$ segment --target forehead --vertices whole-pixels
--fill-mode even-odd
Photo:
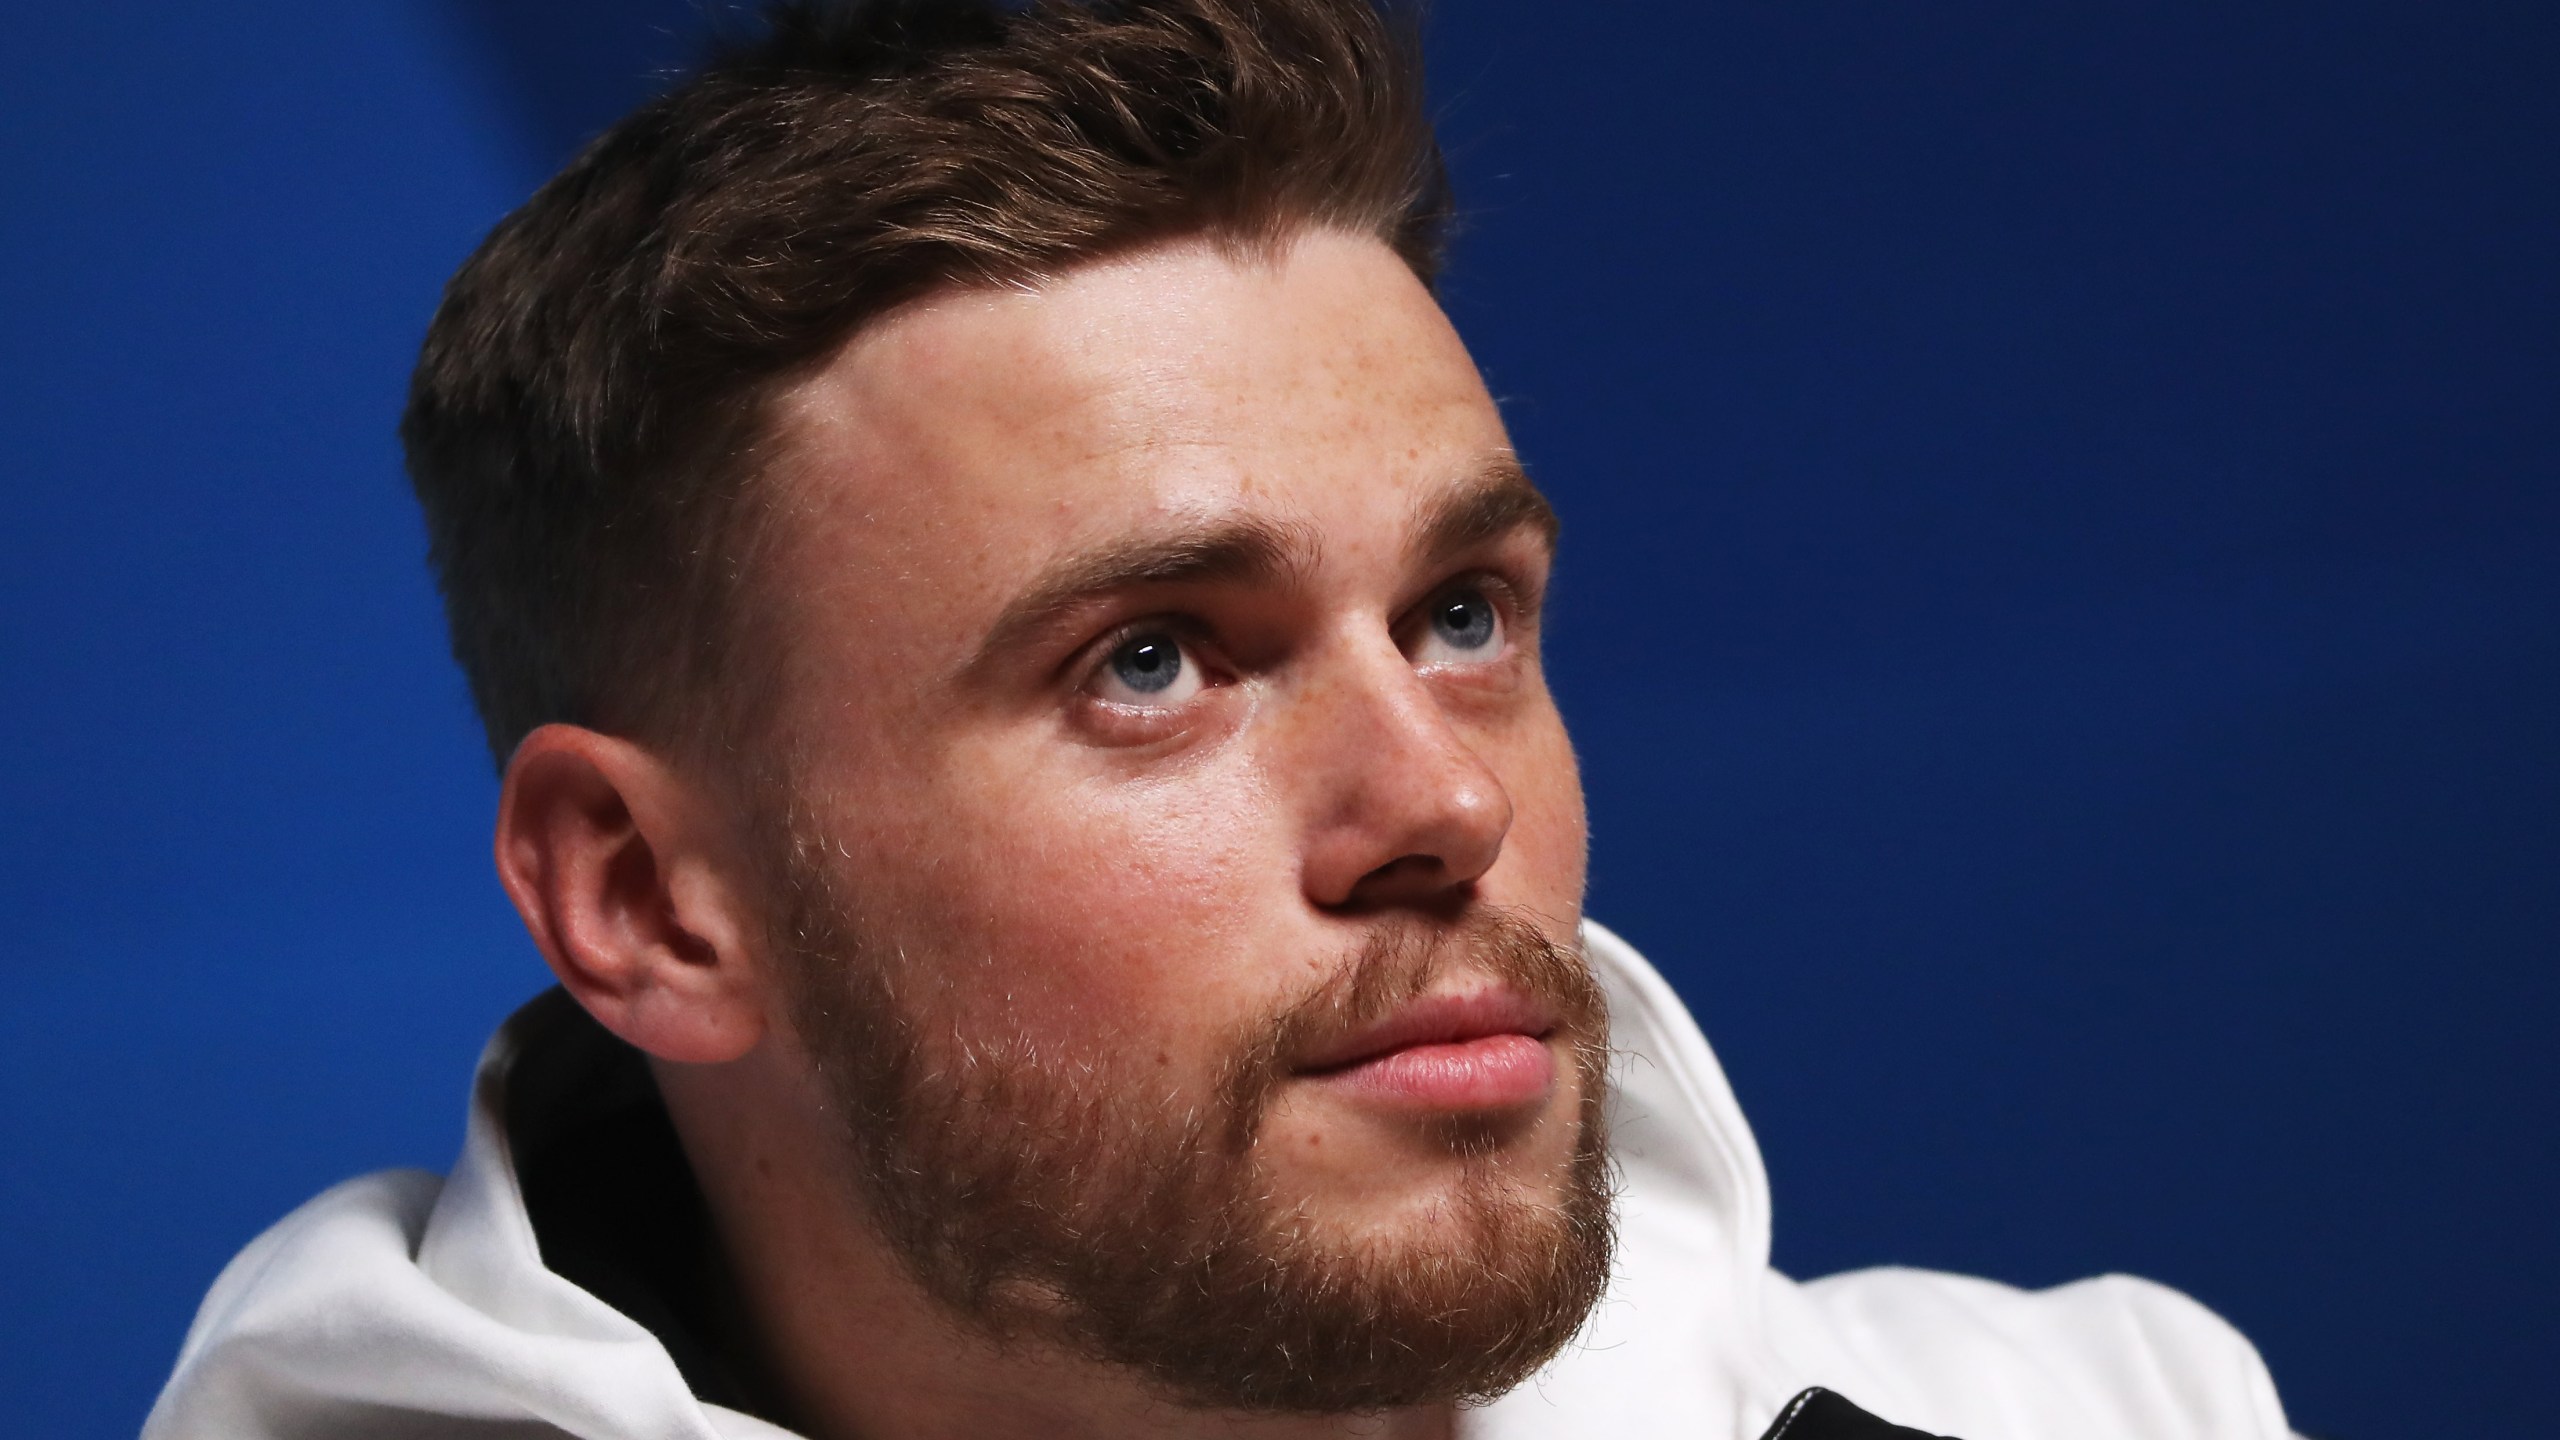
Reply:
[[[778,398],[776,477],[790,499],[794,554],[775,556],[793,588],[859,584],[886,569],[942,587],[944,600],[990,602],[1048,558],[1162,522],[1259,515],[1316,528],[1327,548],[1396,543],[1415,506],[1505,448],[1500,422],[1469,357],[1430,296],[1392,252],[1372,239],[1314,232],[1268,256],[1240,256],[1203,241],[1162,246],[1085,267],[1037,288],[946,293],[905,309],[863,332],[825,368]]]

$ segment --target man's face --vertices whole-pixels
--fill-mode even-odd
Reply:
[[[1218,1385],[1240,1360],[1154,1353],[1210,1320],[1165,1308],[1172,1289],[1229,1286],[1267,1313],[1301,1290],[1359,1291],[1361,1303],[1309,1325],[1397,1328],[1370,1368],[1389,1365],[1432,1316],[1474,1308],[1551,1350],[1587,1309],[1607,1247],[1596,1110],[1602,1017],[1576,946],[1586,833],[1574,761],[1538,664],[1538,603],[1551,557],[1551,520],[1515,469],[1496,410],[1454,332],[1403,264],[1375,241],[1317,232],[1264,260],[1186,242],[1087,267],[1033,289],[941,294],[876,324],[778,404],[777,517],[754,603],[781,621],[774,726],[789,771],[796,937],[789,1025],[850,1119],[869,1206],[946,1300],[985,1319],[1128,1331],[1089,1348],[1154,1370],[1192,1399],[1306,1408],[1442,1397],[1380,1383]],[[1408,1381],[1461,1394],[1518,1378],[1511,1371]],[[1042,1253],[1050,1229],[1086,1259]],[[1458,1326],[1453,1349],[1493,1344]]]

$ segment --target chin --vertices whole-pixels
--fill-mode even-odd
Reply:
[[[1317,1233],[1330,1233],[1349,1246],[1372,1242],[1399,1247],[1472,1232],[1492,1212],[1519,1220],[1544,1212],[1562,1219],[1575,1190],[1577,1157],[1582,1152],[1580,1106],[1572,1093],[1560,1093],[1537,1110],[1439,1116],[1382,1126],[1366,1115],[1311,1133],[1261,1157],[1276,1205],[1290,1208]]]

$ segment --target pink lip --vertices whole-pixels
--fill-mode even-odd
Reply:
[[[1502,1109],[1524,1105],[1545,1096],[1555,1083],[1556,1062],[1544,1040],[1557,1023],[1549,1012],[1513,992],[1496,989],[1469,994],[1420,996],[1383,1022],[1357,1033],[1298,1067],[1302,1075],[1401,1106],[1450,1111]]]

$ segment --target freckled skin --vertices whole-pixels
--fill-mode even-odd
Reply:
[[[1410,553],[1417,508],[1509,451],[1498,413],[1455,333],[1404,265],[1375,240],[1316,232],[1261,260],[1184,242],[1089,266],[1031,290],[937,294],[869,328],[776,406],[782,517],[757,587],[784,643],[774,721],[798,746],[808,816],[832,839],[867,926],[928,957],[916,1003],[960,1033],[1012,1033],[1052,1054],[1110,1056],[1175,1093],[1202,1094],[1234,1031],[1326,981],[1384,912],[1500,905],[1570,943],[1583,894],[1585,822],[1573,755],[1537,663],[1534,618],[1520,617],[1509,662],[1447,673],[1414,663],[1397,632],[1454,572],[1481,565],[1545,571],[1544,540],[1524,531],[1433,567]],[[1217,1420],[1147,1409],[1119,1382],[1054,1361],[1034,1385],[1007,1382],[961,1339],[905,1340],[884,1357],[877,1316],[907,1302],[874,1293],[862,1323],[840,1313],[850,1281],[809,1282],[812,1253],[851,1273],[887,1274],[825,1210],[815,1180],[733,1187],[716,1172],[749,1148],[810,1172],[820,1127],[767,1118],[814,1094],[777,1008],[774,1044],[726,1079],[671,1073],[669,1091],[788,1385],[827,1434],[1014,1434],[1036,1412],[1041,1434],[1445,1434],[1447,1415]],[[1276,1187],[1346,1237],[1434,1224],[1460,1169],[1448,1146],[1411,1117],[1315,1083],[1290,1082],[1277,1095],[1259,1145]],[[1314,542],[1294,584],[1174,586],[1123,597],[1032,649],[975,664],[981,642],[1027,578],[1084,546],[1220,516],[1269,519]],[[1197,617],[1229,670],[1179,722],[1134,743],[1091,703],[1089,645],[1117,624],[1165,612]],[[1560,1063],[1556,1087],[1487,1159],[1525,1194],[1549,1197],[1576,1135],[1575,1079]],[[846,1374],[945,1374],[890,1403]]]

